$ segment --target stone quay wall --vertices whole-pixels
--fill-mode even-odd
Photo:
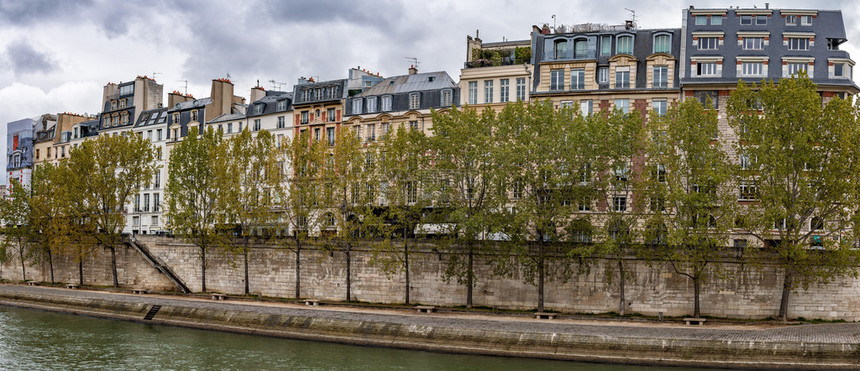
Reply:
[[[712,278],[702,286],[701,299],[702,315],[735,318],[764,318],[777,316],[783,276],[774,271],[761,271],[727,263],[734,272],[725,280]],[[624,283],[627,312],[647,315],[686,316],[693,312],[693,285],[689,279],[673,272],[668,266],[650,265],[635,259],[625,261],[628,276]],[[587,274],[575,276],[565,282],[550,279],[545,286],[545,309],[569,313],[601,313],[618,311],[620,298],[617,271],[605,268],[610,262],[595,265]],[[793,293],[790,299],[789,316],[813,319],[860,321],[860,279],[844,278],[825,285],[814,285]],[[410,253],[410,302],[441,306],[465,305],[466,286],[444,278],[447,257],[427,247]],[[301,297],[337,301],[346,300],[346,254],[337,251],[331,252],[311,246],[303,250],[300,256],[301,276]],[[295,254],[289,250],[272,246],[254,246],[249,253],[249,285],[251,293],[261,293],[265,296],[290,298],[295,296]],[[473,296],[473,305],[509,309],[534,309],[537,305],[537,288],[522,277],[523,269],[515,270],[511,277],[492,277],[492,268],[478,257],[475,262],[476,281]],[[405,279],[402,273],[388,274],[372,262],[373,253],[368,248],[355,248],[351,253],[352,300],[379,303],[404,303]],[[175,238],[139,235],[137,239],[156,257],[169,267],[193,291],[201,291],[201,269],[199,248]],[[207,251],[207,291],[241,295],[244,291],[243,255],[216,249]],[[120,286],[131,288],[145,288],[156,291],[174,289],[173,284],[153,267],[134,249],[123,247],[116,250]],[[112,284],[109,250],[99,250],[84,262],[84,280],[87,285],[108,286]],[[55,257],[55,277],[57,282],[77,282],[77,263],[72,259]],[[13,258],[2,265],[0,279],[21,280],[20,262]],[[28,279],[46,282],[49,278],[46,263],[33,263],[27,268]]]

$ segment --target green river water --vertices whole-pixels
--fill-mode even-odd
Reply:
[[[107,370],[232,370],[236,369],[251,370],[285,369],[292,370],[517,370],[593,370],[608,371],[631,370],[646,371],[660,368],[464,355],[447,354],[345,345],[271,338],[102,319],[0,306],[0,370],[92,369]],[[688,368],[670,368],[674,371],[693,370]]]

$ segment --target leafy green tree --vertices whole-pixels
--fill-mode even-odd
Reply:
[[[87,141],[72,149],[69,159],[64,162],[69,169],[67,185],[76,197],[71,198],[74,207],[85,212],[88,216],[87,221],[92,224],[91,230],[97,231],[92,235],[98,245],[110,250],[112,275],[114,287],[119,287],[116,262],[116,247],[121,244],[122,232],[126,224],[125,206],[140,186],[149,182],[157,168],[156,162],[157,150],[149,141],[137,135],[118,135],[114,136],[102,135],[93,140]]]
[[[62,173],[59,167],[49,162],[45,162],[34,167],[33,174],[32,173],[30,207],[31,211],[30,220],[34,234],[35,251],[41,259],[46,260],[49,266],[50,281],[55,283],[53,259],[54,254],[61,250],[65,225],[68,221],[64,217],[64,194],[67,190],[61,177]]]
[[[382,243],[375,244],[373,261],[389,274],[403,273],[405,281],[404,300],[406,304],[410,304],[410,254],[416,247],[416,228],[420,223],[422,211],[428,204],[429,198],[421,191],[426,178],[429,165],[427,153],[427,137],[422,131],[400,126],[385,136],[380,148],[380,158],[377,178],[380,182],[380,193],[384,210],[382,217],[387,225],[379,229],[385,238]]]
[[[576,246],[570,243],[572,235],[568,233],[575,200],[579,198],[579,188],[575,187],[576,177],[575,165],[580,161],[569,151],[578,144],[571,142],[575,116],[569,108],[557,113],[548,99],[525,105],[521,102],[508,104],[500,114],[496,142],[494,146],[498,171],[507,176],[503,183],[510,189],[511,209],[496,211],[505,223],[500,226],[508,242],[509,253],[501,256],[510,256],[513,260],[496,266],[499,272],[509,274],[514,267],[522,266],[524,279],[536,285],[538,290],[538,311],[544,311],[544,288],[546,280],[557,279],[566,280],[575,272],[574,268],[582,268],[575,252]]]
[[[586,141],[589,155],[589,162],[584,172],[590,180],[588,184],[594,192],[598,207],[602,214],[599,222],[601,227],[595,230],[598,242],[596,246],[601,256],[606,258],[608,262],[606,269],[610,278],[609,283],[613,281],[612,277],[617,275],[619,290],[619,314],[624,315],[626,311],[625,283],[629,273],[626,268],[625,262],[631,254],[636,254],[637,238],[635,226],[639,217],[638,212],[634,207],[634,193],[640,174],[633,170],[644,154],[645,134],[642,116],[636,112],[625,113],[618,109],[610,112],[605,111],[589,116],[586,131],[588,138],[595,138]]]
[[[282,230],[287,236],[283,240],[283,246],[295,255],[295,298],[301,298],[301,251],[309,242],[313,234],[319,231],[322,218],[320,212],[324,206],[319,204],[322,197],[321,182],[326,152],[324,141],[311,141],[308,131],[300,132],[293,141],[285,144],[283,149],[290,165],[287,175],[289,182],[281,182],[278,198],[281,202],[279,220]]]
[[[219,134],[210,126],[201,135],[195,130],[189,130],[189,134],[180,141],[170,152],[168,178],[165,190],[165,199],[166,203],[165,214],[168,219],[168,228],[176,235],[197,246],[201,260],[201,279],[202,291],[206,292],[206,253],[219,242],[219,222],[225,219],[224,199],[229,196],[229,184],[232,180],[228,170],[228,147]]]
[[[429,139],[429,147],[434,155],[433,180],[425,183],[432,190],[434,207],[440,211],[437,220],[429,220],[443,237],[438,240],[442,248],[450,252],[446,272],[446,277],[456,277],[460,284],[465,284],[467,289],[466,307],[471,308],[473,304],[474,272],[474,257],[484,253],[493,246],[492,238],[501,232],[496,211],[505,206],[507,198],[498,183],[502,177],[494,153],[495,140],[492,131],[497,127],[496,112],[486,108],[481,115],[473,108],[467,107],[462,110],[453,107],[450,111],[432,112],[433,134]]]
[[[244,271],[244,291],[246,295],[250,292],[249,271],[249,256],[251,239],[256,235],[260,236],[274,224],[276,217],[274,211],[276,199],[274,194],[281,181],[280,165],[274,136],[266,130],[259,131],[255,137],[247,127],[240,133],[230,138],[226,143],[231,154],[228,158],[228,172],[233,180],[226,184],[226,197],[219,202],[225,203],[225,225],[236,225],[224,231],[227,245],[242,254]],[[234,233],[239,235],[240,245],[237,249]]]
[[[700,317],[700,286],[707,278],[709,268],[718,274],[722,271],[721,261],[727,251],[727,243],[734,224],[737,195],[732,186],[731,165],[720,141],[716,110],[706,110],[696,99],[688,99],[679,105],[671,107],[663,118],[653,113],[647,125],[651,135],[648,145],[646,168],[642,177],[645,186],[638,206],[645,214],[644,242],[657,258],[668,262],[676,273],[691,279],[694,289],[694,317]]]
[[[22,279],[27,281],[26,270],[26,264],[33,254],[32,248],[30,243],[33,236],[32,226],[30,223],[31,214],[30,201],[32,194],[31,189],[23,185],[16,179],[12,178],[10,181],[10,188],[8,197],[0,198],[0,218],[3,222],[2,230],[3,234],[2,244],[6,250],[13,250],[9,248],[14,246],[14,250],[21,265],[22,273]]]
[[[860,178],[850,175],[858,174],[860,162],[857,143],[860,135],[856,111],[848,101],[836,98],[823,102],[815,85],[803,74],[797,78],[781,79],[778,85],[771,82],[750,86],[740,83],[729,99],[727,112],[730,124],[738,137],[736,150],[742,156],[738,172],[738,184],[754,188],[755,202],[750,202],[741,209],[740,226],[763,247],[764,256],[784,274],[778,317],[787,320],[790,293],[799,288],[807,288],[812,283],[824,283],[845,275],[856,276],[860,253],[852,246],[857,229],[852,222],[857,212]]]

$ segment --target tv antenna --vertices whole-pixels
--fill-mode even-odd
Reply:
[[[405,59],[412,61],[412,64],[416,70],[417,69],[419,68],[419,59],[416,57],[405,57]]]
[[[183,82],[184,84],[184,95],[187,95],[188,80],[178,80],[179,82]]]
[[[631,21],[632,21],[635,26],[636,20],[636,14],[635,10],[628,8],[623,8],[627,11],[630,12]]]
[[[152,75],[152,79],[155,80],[158,73],[159,74],[164,74],[160,72],[153,72]]]
[[[287,83],[281,82],[276,81],[272,79],[268,81],[268,82],[272,84],[272,89],[276,91],[281,91],[282,87]]]

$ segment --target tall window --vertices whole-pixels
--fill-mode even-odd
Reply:
[[[719,97],[717,91],[694,91],[694,98],[698,100],[705,108],[712,108],[716,109],[719,105]]]
[[[593,101],[591,100],[580,100],[580,113],[585,116],[590,116],[593,112]]]
[[[526,99],[526,79],[524,78],[517,78],[516,81],[516,94],[517,100],[521,101],[525,101]]]
[[[617,88],[630,88],[630,67],[626,66],[621,67],[616,67],[615,86]]]
[[[282,101],[278,101],[277,111],[282,111],[286,110],[286,106],[287,104],[286,100],[280,100]]]
[[[484,103],[493,103],[493,87],[494,83],[493,80],[485,80],[484,83]]]
[[[654,39],[654,43],[653,52],[656,53],[671,53],[671,36],[667,35],[657,35]]]
[[[698,76],[718,76],[717,63],[696,63],[697,73]]]
[[[369,124],[367,125],[366,126],[366,137],[367,141],[375,141],[376,137],[375,124]]]
[[[560,69],[551,70],[550,90],[561,90],[563,86],[564,74],[564,70]]]
[[[278,116],[278,120],[277,127],[278,128],[280,129],[285,128],[285,116]]]
[[[613,196],[613,211],[618,212],[626,212],[627,197],[625,196]]]
[[[615,109],[619,109],[620,110],[624,113],[628,113],[629,111],[629,99],[624,98],[626,99],[615,99],[614,103],[615,107]]]
[[[798,75],[801,71],[807,71],[808,67],[808,63],[788,63],[787,67],[787,76],[784,77],[787,77],[794,76]]]
[[[607,67],[599,67],[598,70],[598,83],[601,84],[608,84],[609,82],[609,68]]]
[[[764,37],[745,37],[743,40],[743,50],[763,50],[764,42]]]
[[[805,51],[809,50],[810,41],[809,38],[788,38],[788,50],[797,51]]]
[[[309,111],[302,111],[301,114],[300,123],[303,124],[307,124],[309,121]],[[230,131],[228,126],[228,128],[228,134]]]
[[[160,209],[160,194],[158,193],[154,193],[153,196],[153,211],[157,213]],[[157,217],[153,217],[154,222],[153,223],[154,225],[157,224]]]
[[[509,101],[509,79],[501,79],[500,82],[500,102],[504,103]]]
[[[256,119],[255,118],[254,123],[253,131],[260,131],[261,129],[261,121],[260,119]]]
[[[362,100],[361,98],[357,98],[352,100],[352,114],[355,115],[361,114],[362,104]]]
[[[617,40],[616,50],[618,54],[628,54],[633,55],[633,36],[619,36]]]
[[[326,129],[326,136],[328,143],[329,146],[334,146],[335,144],[335,129],[334,127],[330,127]]]
[[[477,82],[475,81],[470,81],[468,84],[469,93],[468,100],[468,104],[477,104]]]
[[[719,38],[715,37],[703,37],[698,39],[698,50],[717,50],[718,48]]]
[[[143,201],[143,211],[148,212],[150,208],[150,202],[149,204],[150,199],[150,195],[148,194],[144,194]]]
[[[580,68],[581,69],[571,69],[571,90],[580,90],[584,89],[585,70]]]
[[[601,49],[601,55],[602,55],[606,56],[611,54],[612,40],[612,36],[608,35],[605,35],[600,37]]]
[[[440,105],[443,107],[450,107],[452,104],[452,90],[450,89],[443,89],[441,92],[441,98]]]
[[[336,112],[335,108],[328,108],[327,111],[327,120],[328,122],[332,122],[336,121]],[[359,106],[360,108],[360,104],[359,102]]]
[[[580,58],[584,58],[588,57],[588,45],[587,40],[582,39],[574,41],[574,57],[578,59]]]
[[[554,50],[554,59],[562,59],[568,57],[569,59],[568,44],[566,40],[557,40],[553,42]]]
[[[366,98],[367,105],[366,110],[367,113],[375,113],[376,111],[376,104],[377,102],[376,97],[370,97]]]
[[[652,102],[652,107],[656,114],[660,116],[665,116],[665,115],[667,111],[667,100],[665,99],[654,99]]]
[[[409,109],[419,109],[420,107],[420,93],[414,92],[409,94]]]
[[[764,76],[763,63],[761,62],[742,62],[742,76]]]
[[[391,111],[392,107],[392,96],[388,95],[382,97],[382,111]]]
[[[653,66],[652,88],[664,88],[668,87],[668,66]]]

